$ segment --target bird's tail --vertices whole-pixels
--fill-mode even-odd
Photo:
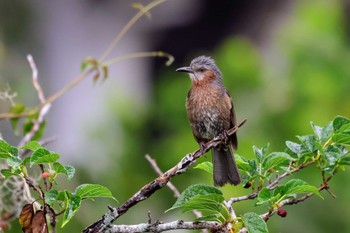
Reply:
[[[230,146],[220,146],[222,147],[217,147],[213,148],[213,171],[214,185],[217,186],[222,186],[228,183],[235,185],[241,183],[241,178],[234,158],[233,153]]]

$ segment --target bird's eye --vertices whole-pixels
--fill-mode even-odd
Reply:
[[[206,70],[203,68],[199,68],[200,73],[201,72],[204,72]]]

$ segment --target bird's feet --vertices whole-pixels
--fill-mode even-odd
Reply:
[[[205,143],[204,142],[200,142],[199,144],[200,148],[199,147],[200,152],[202,155],[205,154],[205,148],[206,150],[205,145]]]
[[[221,134],[220,136],[226,145],[230,143],[230,136],[228,134],[227,130],[224,130]]]

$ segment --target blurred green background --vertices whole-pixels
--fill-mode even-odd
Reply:
[[[311,133],[310,120],[319,125],[324,126],[337,115],[350,116],[350,68],[349,17],[350,7],[348,1],[334,0],[302,1],[289,1],[273,7],[274,1],[265,1],[265,8],[259,8],[263,2],[253,1],[245,4],[240,1],[207,3],[195,1],[199,19],[207,18],[197,29],[192,25],[201,21],[191,21],[180,23],[175,27],[157,29],[137,28],[156,40],[151,48],[157,50],[161,49],[174,54],[176,61],[170,68],[159,61],[149,65],[153,70],[149,83],[149,98],[142,103],[135,97],[138,93],[108,92],[104,93],[103,101],[98,103],[106,113],[103,118],[97,118],[85,125],[81,133],[84,142],[95,149],[88,151],[81,149],[86,157],[83,161],[72,161],[77,173],[73,183],[67,184],[62,181],[61,185],[71,190],[80,183],[99,183],[111,189],[116,198],[122,203],[135,193],[138,189],[157,176],[144,158],[144,154],[150,154],[164,171],[176,164],[185,154],[198,148],[187,121],[185,109],[185,98],[191,85],[187,76],[174,72],[177,67],[188,65],[193,57],[203,54],[212,56],[224,75],[224,82],[233,98],[239,121],[246,118],[248,122],[239,132],[239,146],[238,153],[249,158],[253,158],[252,145],[260,147],[270,142],[270,150],[284,151],[286,140],[295,141],[295,136]],[[336,175],[330,183],[331,191],[337,195],[336,200],[324,191],[324,201],[315,196],[300,204],[286,207],[288,214],[286,218],[272,217],[268,222],[269,232],[336,232],[350,232],[350,211],[347,198],[350,192],[349,170]],[[27,2],[17,0],[10,3],[0,2],[0,92],[8,82],[13,90],[35,100],[30,82],[24,83],[22,79],[29,74],[20,71],[29,69],[23,58],[27,50],[26,43],[35,44],[26,25],[35,14]],[[181,218],[188,220],[193,218],[190,214],[182,215],[178,212],[163,213],[175,202],[172,191],[163,188],[147,200],[136,206],[118,220],[115,224],[135,224],[148,221],[147,211],[151,211],[153,220],[168,221]],[[107,200],[96,200],[95,202],[85,203],[72,222],[57,232],[78,232],[101,216],[107,209],[107,204],[118,205]],[[202,171],[191,169],[185,174],[171,180],[180,191],[195,183],[212,183],[212,177]],[[300,172],[298,176],[317,186],[322,182],[320,173],[312,168]],[[255,210],[254,200],[233,205],[238,215]],[[238,187],[227,186],[223,188],[226,197],[246,195],[249,191]],[[0,131],[5,138],[16,144],[16,139],[11,135],[8,122],[0,121]],[[235,19],[231,12],[238,12],[240,8],[245,9],[231,28],[221,22]],[[160,8],[155,8],[153,18],[148,24],[158,23],[157,12],[168,8],[169,0]],[[18,224],[13,221],[9,232],[19,232]],[[247,29],[251,25],[260,25],[259,29],[252,32]],[[7,104],[1,101],[0,110],[5,113]],[[103,85],[96,85],[96,89],[107,88],[109,80]],[[103,163],[102,169],[94,169],[95,163]],[[183,40],[179,42],[170,36],[175,34]],[[211,154],[198,161],[211,160]],[[4,13],[12,9],[16,16]],[[207,38],[206,33],[212,33],[214,39]],[[264,213],[268,209],[260,208],[258,213]],[[254,13],[267,20],[259,23],[260,19]],[[68,113],[54,112],[63,116]],[[186,28],[193,33],[186,34]],[[56,122],[48,122],[48,127]],[[229,12],[228,6],[235,10]],[[131,4],[123,0],[122,4]],[[255,18],[255,24],[249,24]],[[158,37],[154,32],[162,33]],[[15,20],[22,20],[17,25]],[[72,155],[61,155],[67,158]]]

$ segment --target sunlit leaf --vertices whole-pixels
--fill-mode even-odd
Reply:
[[[213,174],[213,164],[211,162],[205,161],[207,162],[203,162],[194,167],[194,168],[203,170],[204,171],[205,171],[210,174]]]
[[[192,199],[196,196],[202,195],[215,194],[223,195],[221,191],[213,186],[201,184],[194,184],[196,185],[192,185],[182,192],[180,196],[171,208],[166,211],[167,212],[174,209],[181,207],[183,207],[188,201]]]
[[[86,199],[100,197],[104,197],[111,198],[115,200],[116,200],[109,189],[101,185],[97,184],[82,184],[77,187],[75,191],[75,195],[79,196],[82,199]]]
[[[69,196],[67,195],[66,197],[68,198],[64,214],[63,215],[62,227],[63,227],[68,223],[78,210],[80,208],[81,204],[81,197],[77,195],[73,195]]]
[[[268,233],[268,231],[266,223],[258,214],[251,212],[247,212],[249,213],[245,213],[242,217],[243,222],[249,233]]]

